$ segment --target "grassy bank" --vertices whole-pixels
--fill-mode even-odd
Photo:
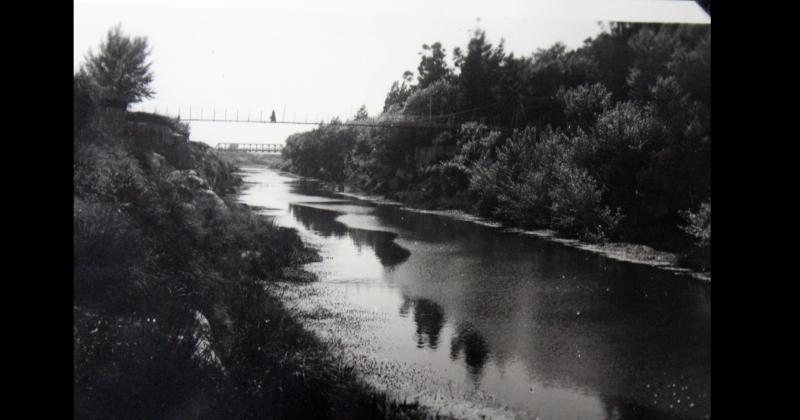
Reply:
[[[368,418],[419,416],[417,406],[395,404],[363,385],[347,367],[333,358],[329,349],[288,315],[280,300],[265,291],[265,282],[303,280],[301,265],[319,257],[304,246],[295,231],[277,227],[233,200],[241,180],[234,176],[234,166],[220,159],[207,145],[188,141],[188,128],[174,120],[133,124],[125,112],[103,109],[87,98],[77,80],[74,118],[74,290],[74,417],[83,419],[184,418]]]

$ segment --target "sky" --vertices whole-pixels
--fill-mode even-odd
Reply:
[[[596,36],[608,21],[676,22],[710,24],[710,17],[692,1],[662,0],[408,0],[291,1],[217,0],[177,0],[171,1],[135,0],[74,0],[74,70],[78,69],[90,47],[96,51],[109,29],[119,23],[130,36],[146,36],[150,45],[155,97],[134,105],[132,109],[186,116],[210,115],[257,119],[267,118],[274,109],[278,120],[311,121],[351,118],[362,104],[372,116],[380,113],[389,86],[407,70],[416,72],[422,45],[441,41],[451,60],[453,47],[465,47],[474,28],[485,29],[488,40],[496,45],[503,37],[506,51],[522,57],[560,41],[570,49],[579,47],[587,37]],[[289,134],[310,129],[302,125],[191,122],[191,139],[214,145],[221,142],[283,143]]]

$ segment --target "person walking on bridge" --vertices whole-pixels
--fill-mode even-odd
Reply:
[[[276,122],[276,118],[275,111],[273,110],[270,117],[270,122],[274,123]]]

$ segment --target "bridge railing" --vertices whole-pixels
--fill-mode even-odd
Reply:
[[[284,147],[282,144],[260,143],[218,143],[216,147],[217,150],[235,151],[239,151],[259,153],[280,153]]]

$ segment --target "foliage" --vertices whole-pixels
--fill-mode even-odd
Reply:
[[[682,229],[696,240],[696,245],[702,248],[710,248],[711,206],[711,202],[706,202],[701,204],[699,208],[695,211],[686,211],[682,212],[687,224],[681,227]]]
[[[389,92],[385,100],[383,112],[388,113],[402,109],[403,106],[406,100],[411,94],[413,90],[409,84],[411,81],[412,73],[408,71],[404,73],[403,81],[399,83],[397,81],[393,82]]]
[[[151,63],[147,62],[150,52],[146,37],[129,37],[122,32],[121,26],[118,25],[107,32],[106,40],[100,45],[97,55],[90,50],[87,54],[83,70],[97,85],[103,100],[114,105],[125,106],[153,96],[154,92],[150,86],[153,79],[153,75],[150,69]]]
[[[560,88],[556,94],[557,98],[562,104],[566,120],[572,125],[585,129],[590,128],[596,121],[598,116],[610,108],[612,103],[611,94],[601,83],[596,83],[589,85],[583,85],[570,89]]]
[[[560,131],[547,130],[540,134],[530,128],[513,133],[498,150],[496,160],[481,158],[475,166],[470,181],[470,189],[479,197],[477,210],[484,211],[493,204],[490,210],[492,216],[519,226],[531,228],[551,228],[592,241],[602,241],[614,230],[621,217],[619,213],[602,206],[602,191],[595,180],[583,169],[577,167],[574,157],[574,143]]]
[[[301,265],[319,258],[315,252],[305,247],[295,231],[277,227],[226,196],[238,183],[233,166],[220,160],[207,146],[188,141],[167,145],[138,138],[117,127],[117,116],[98,107],[103,91],[84,70],[74,76],[73,235],[74,350],[73,417],[92,419],[139,418],[327,418],[346,413],[355,418],[375,418],[410,413],[422,416],[417,407],[385,403],[383,396],[362,387],[350,371],[332,363],[325,346],[291,319],[286,308],[263,287],[266,282],[291,279],[287,272],[299,272]],[[344,127],[336,125],[324,128],[322,137],[332,136],[331,147]],[[170,120],[160,122],[180,131],[180,121]]]
[[[369,114],[368,113],[365,105],[362,105],[358,110],[356,114],[353,119],[355,120],[353,121],[363,121],[368,119],[369,118]]]
[[[287,139],[283,152],[284,157],[290,158],[292,167],[297,171],[311,177],[337,181],[342,181],[344,177],[345,158],[352,148],[355,141],[355,129],[339,124],[325,125],[306,133],[294,134]]]
[[[423,44],[422,48],[424,52],[419,54],[422,56],[418,69],[419,74],[418,79],[418,88],[424,88],[436,82],[443,80],[448,80],[452,75],[452,70],[448,65],[445,59],[446,55],[446,51],[438,41],[431,45]],[[426,54],[430,51],[430,55]]]
[[[404,115],[419,117],[424,120],[434,116],[436,117],[449,114],[456,111],[461,101],[461,93],[455,85],[445,80],[438,80],[416,90],[407,98],[402,111]]]
[[[680,212],[685,220],[685,224],[680,228],[689,235],[693,240],[694,249],[689,254],[689,258],[694,259],[693,262],[703,268],[710,269],[711,265],[710,257],[711,241],[711,202],[703,202],[695,211],[688,210]]]
[[[288,148],[285,157],[294,163],[289,168],[301,174],[348,182],[359,188],[424,205],[453,205],[518,226],[546,227],[589,240],[621,240],[639,242],[669,250],[679,250],[691,246],[680,226],[684,223],[681,210],[698,207],[710,197],[710,28],[702,25],[612,23],[601,35],[587,39],[581,47],[572,51],[559,43],[524,57],[506,53],[502,39],[495,47],[480,28],[473,31],[466,47],[453,48],[451,68],[440,42],[423,47],[415,85],[409,72],[388,92],[383,114],[370,119],[380,127],[361,127],[344,133],[351,138],[339,138],[335,152],[325,142],[305,134],[302,147]],[[306,165],[308,161],[320,162],[323,156],[343,156],[344,166],[328,163]],[[459,128],[441,129],[442,124]]]

